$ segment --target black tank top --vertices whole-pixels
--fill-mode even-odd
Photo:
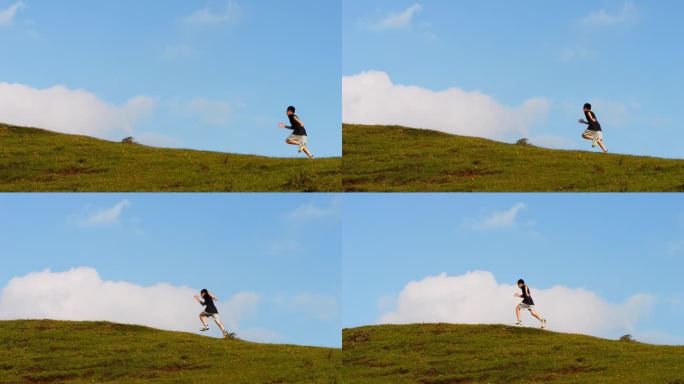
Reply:
[[[521,287],[523,300],[522,302],[525,304],[532,305],[534,305],[534,302],[531,296],[531,291],[529,296],[528,294],[527,296],[527,287],[528,286],[524,285]]]
[[[589,124],[589,128],[587,129],[594,131],[600,131],[602,130],[601,126],[596,117],[595,113],[592,111],[587,111],[586,113],[585,111],[586,120]],[[592,121],[592,116],[594,121]]]
[[[203,299],[204,299],[205,309],[205,311],[209,313],[216,314],[218,313],[218,311],[211,296],[207,294]]]
[[[305,136],[307,135],[306,131],[303,126],[299,123],[298,119],[294,119],[298,116],[294,114],[288,116],[293,132],[293,134],[301,136]]]

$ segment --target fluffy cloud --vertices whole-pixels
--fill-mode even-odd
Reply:
[[[240,11],[239,5],[233,1],[229,1],[225,6],[219,9],[205,8],[196,11],[184,19],[184,24],[192,26],[211,26],[225,24],[234,22],[238,19]]]
[[[490,272],[477,271],[458,276],[439,275],[427,277],[419,281],[409,282],[398,295],[395,308],[379,317],[378,323],[399,323],[441,322],[473,324],[511,324],[515,321],[514,307],[520,300],[512,295],[520,290],[515,285],[499,284]],[[637,294],[622,303],[610,303],[591,291],[560,286],[556,286],[546,289],[531,289],[538,311],[549,320],[549,328],[555,331],[586,334],[603,337],[615,337],[625,333],[633,333],[635,326],[641,318],[647,316],[652,310],[656,298],[645,294]],[[538,322],[527,313],[523,313],[523,320],[526,324],[538,326]]]
[[[81,90],[72,90],[62,86],[54,86],[49,88],[39,89],[20,84],[0,83],[0,121],[11,124],[44,128],[59,132],[77,134],[84,134],[108,138],[120,138],[120,136],[131,134],[137,122],[154,108],[156,102],[149,97],[139,96],[129,100],[121,106],[111,105],[101,100],[94,94]]]
[[[413,4],[401,12],[396,13],[392,13],[381,19],[368,24],[369,29],[379,30],[398,29],[411,27],[414,16],[424,8],[419,4]]]
[[[523,203],[517,203],[509,209],[504,211],[496,211],[479,220],[467,220],[465,224],[468,227],[478,230],[491,230],[495,229],[508,228],[516,224],[516,219],[520,213],[528,207]]]
[[[47,319],[85,321],[108,321],[127,324],[138,324],[167,330],[186,331],[197,330],[199,323],[196,315],[202,310],[192,297],[200,291],[188,287],[159,284],[152,286],[143,286],[121,281],[111,281],[103,280],[95,269],[82,267],[63,272],[54,272],[47,270],[13,278],[2,291],[0,298],[0,319]],[[224,301],[217,302],[224,323],[232,330],[239,330],[241,320],[254,312],[260,300],[260,296],[252,292],[241,292]]]
[[[527,100],[521,107],[513,108],[500,104],[489,96],[478,92],[469,92],[456,88],[452,88],[442,91],[435,91],[415,86],[395,85],[385,72],[371,71],[355,75],[343,77],[343,119],[347,123],[391,125],[400,125],[418,128],[432,129],[455,134],[486,137],[506,140],[527,136],[533,123],[544,118],[550,104],[547,100],[538,98]]]
[[[608,27],[631,23],[637,19],[638,15],[637,7],[631,2],[626,2],[619,11],[615,13],[611,13],[603,9],[590,14],[581,19],[580,24],[587,27]]]
[[[110,207],[98,209],[85,215],[76,215],[69,217],[69,221],[79,226],[86,227],[94,227],[114,224],[118,223],[123,212],[127,208],[131,206],[130,200],[124,199]]]
[[[13,25],[15,20],[16,14],[25,7],[25,3],[22,1],[14,3],[4,10],[0,10],[0,27],[4,27]]]

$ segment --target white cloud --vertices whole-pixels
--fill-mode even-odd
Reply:
[[[225,24],[234,22],[238,20],[240,13],[240,8],[237,2],[233,1],[228,1],[223,8],[213,9],[208,7],[196,11],[184,19],[184,24],[192,26],[211,26]]]
[[[118,223],[124,210],[125,209],[131,206],[130,200],[125,199],[118,202],[114,205],[110,207],[98,209],[85,215],[76,215],[69,217],[68,221],[72,222],[79,226],[86,227],[92,227],[110,225]]]
[[[5,27],[10,26],[14,24],[15,18],[18,12],[26,7],[25,3],[23,1],[19,1],[14,3],[4,10],[0,10],[0,27]]]
[[[54,272],[47,270],[13,278],[3,289],[0,298],[0,319],[46,319],[84,321],[107,321],[128,324],[138,324],[161,329],[180,331],[195,331],[199,326],[197,315],[202,309],[192,298],[199,290],[183,286],[175,286],[163,283],[150,286],[143,286],[127,282],[103,280],[95,269],[82,267],[63,272]],[[217,302],[222,319],[232,330],[239,330],[240,321],[254,312],[260,299],[258,294],[250,292],[241,292],[231,297],[225,302]]]
[[[215,126],[219,126],[227,124],[230,120],[233,109],[230,103],[224,101],[205,98],[196,98],[189,101],[186,107],[188,113],[199,118],[203,123]]]
[[[594,12],[581,19],[580,24],[586,27],[607,27],[627,24],[635,21],[638,17],[638,8],[631,2],[625,2],[621,9],[614,13],[611,13],[603,9]]]
[[[331,200],[330,204],[326,206],[322,206],[311,203],[306,203],[301,205],[289,213],[290,218],[298,220],[313,220],[338,216],[339,214],[339,199],[336,197]]]
[[[396,13],[392,13],[379,20],[371,22],[367,25],[370,29],[379,30],[398,29],[410,27],[416,14],[422,11],[423,7],[419,4],[413,4],[403,11]]]
[[[445,274],[427,277],[419,281],[414,281],[407,284],[399,294],[394,309],[382,315],[377,322],[399,324],[429,322],[439,322],[473,324],[512,324],[515,320],[514,306],[521,300],[512,295],[520,290],[514,284],[499,284],[490,272],[476,271],[457,276],[449,276]],[[545,289],[530,288],[538,311],[549,320],[549,328],[554,331],[586,334],[603,337],[616,337],[626,333],[633,333],[638,322],[652,312],[655,298],[646,294],[636,294],[622,303],[610,303],[595,293],[581,288],[571,288],[560,285]],[[527,313],[522,313],[523,321],[530,326],[538,326],[538,322]]]
[[[370,71],[355,75],[343,77],[343,118],[346,123],[389,125],[399,125],[417,128],[432,129],[454,134],[485,137],[499,139],[512,139],[527,136],[533,124],[544,119],[551,103],[545,99],[535,98],[526,101],[519,107],[515,108],[502,105],[488,95],[477,92],[469,92],[456,88],[452,88],[442,91],[435,91],[415,86],[394,85],[386,72]]]
[[[0,121],[10,124],[43,128],[59,132],[75,134],[83,134],[111,138],[132,134],[136,123],[154,109],[155,103],[154,99],[143,96],[134,97],[121,106],[111,105],[98,98],[95,94],[81,90],[72,90],[62,86],[54,86],[49,88],[39,89],[20,84],[0,83]]]
[[[470,219],[465,221],[464,225],[469,228],[477,230],[492,230],[496,229],[509,228],[513,226],[517,223],[516,220],[520,213],[528,207],[523,203],[518,203],[507,210],[503,211],[496,211],[491,213],[482,219],[474,220]]]

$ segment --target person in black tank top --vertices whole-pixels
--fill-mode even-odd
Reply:
[[[589,126],[582,134],[582,138],[592,141],[592,148],[596,147],[596,145],[600,146],[604,153],[608,152],[606,147],[603,141],[603,137],[602,128],[596,117],[595,113],[591,110],[592,108],[591,104],[586,103],[583,108],[585,119],[580,119],[578,123],[584,124]]]
[[[524,309],[529,310],[531,314],[541,322],[541,327],[543,330],[546,326],[547,321],[534,309],[534,302],[531,296],[531,293],[528,286],[525,283],[523,279],[519,279],[517,283],[518,287],[521,289],[521,293],[516,293],[515,296],[523,299],[521,303],[516,306],[516,319],[517,317],[516,325],[523,325],[520,316],[520,311]]]
[[[194,298],[199,304],[205,307],[199,316],[201,322],[203,326],[200,331],[204,332],[210,329],[209,328],[206,319],[208,318],[212,318],[220,329],[226,338],[235,338],[235,333],[229,333],[225,328],[220,319],[219,314],[214,302],[219,300],[206,289],[202,289],[200,295],[195,295]]]
[[[279,123],[279,127],[293,130],[291,135],[286,139],[286,143],[292,145],[297,145],[299,148],[299,153],[304,152],[312,161],[314,158],[307,146],[308,137],[307,136],[307,132],[304,125],[295,113],[295,106],[289,106],[286,111],[290,124],[286,126],[283,122]]]

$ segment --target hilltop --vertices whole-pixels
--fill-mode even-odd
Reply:
[[[85,136],[63,134],[35,128],[27,128],[0,124],[0,191],[48,191],[133,192],[168,192],[172,191],[195,192],[203,191],[207,192],[326,191],[341,191],[341,158],[321,158],[314,161],[304,158],[274,158],[192,150],[157,148],[134,144],[127,144],[107,141]]]
[[[331,384],[337,382],[341,351],[334,349],[285,345],[268,345],[235,340],[216,339],[192,334],[157,330],[145,327],[98,322],[16,321],[0,321],[0,383],[150,383],[234,383],[238,384],[273,383]]]
[[[343,127],[343,187],[345,191],[419,191],[518,192],[573,192],[684,191],[684,160],[678,160],[578,151],[545,149],[530,145],[508,144],[480,138],[458,136],[429,130],[389,126],[345,125]]]
[[[627,341],[614,341],[579,335],[557,333],[530,328],[490,325],[416,324],[373,326],[343,330],[343,365],[342,374],[346,383],[438,384],[473,383],[647,383],[684,384],[684,347],[656,346]]]

